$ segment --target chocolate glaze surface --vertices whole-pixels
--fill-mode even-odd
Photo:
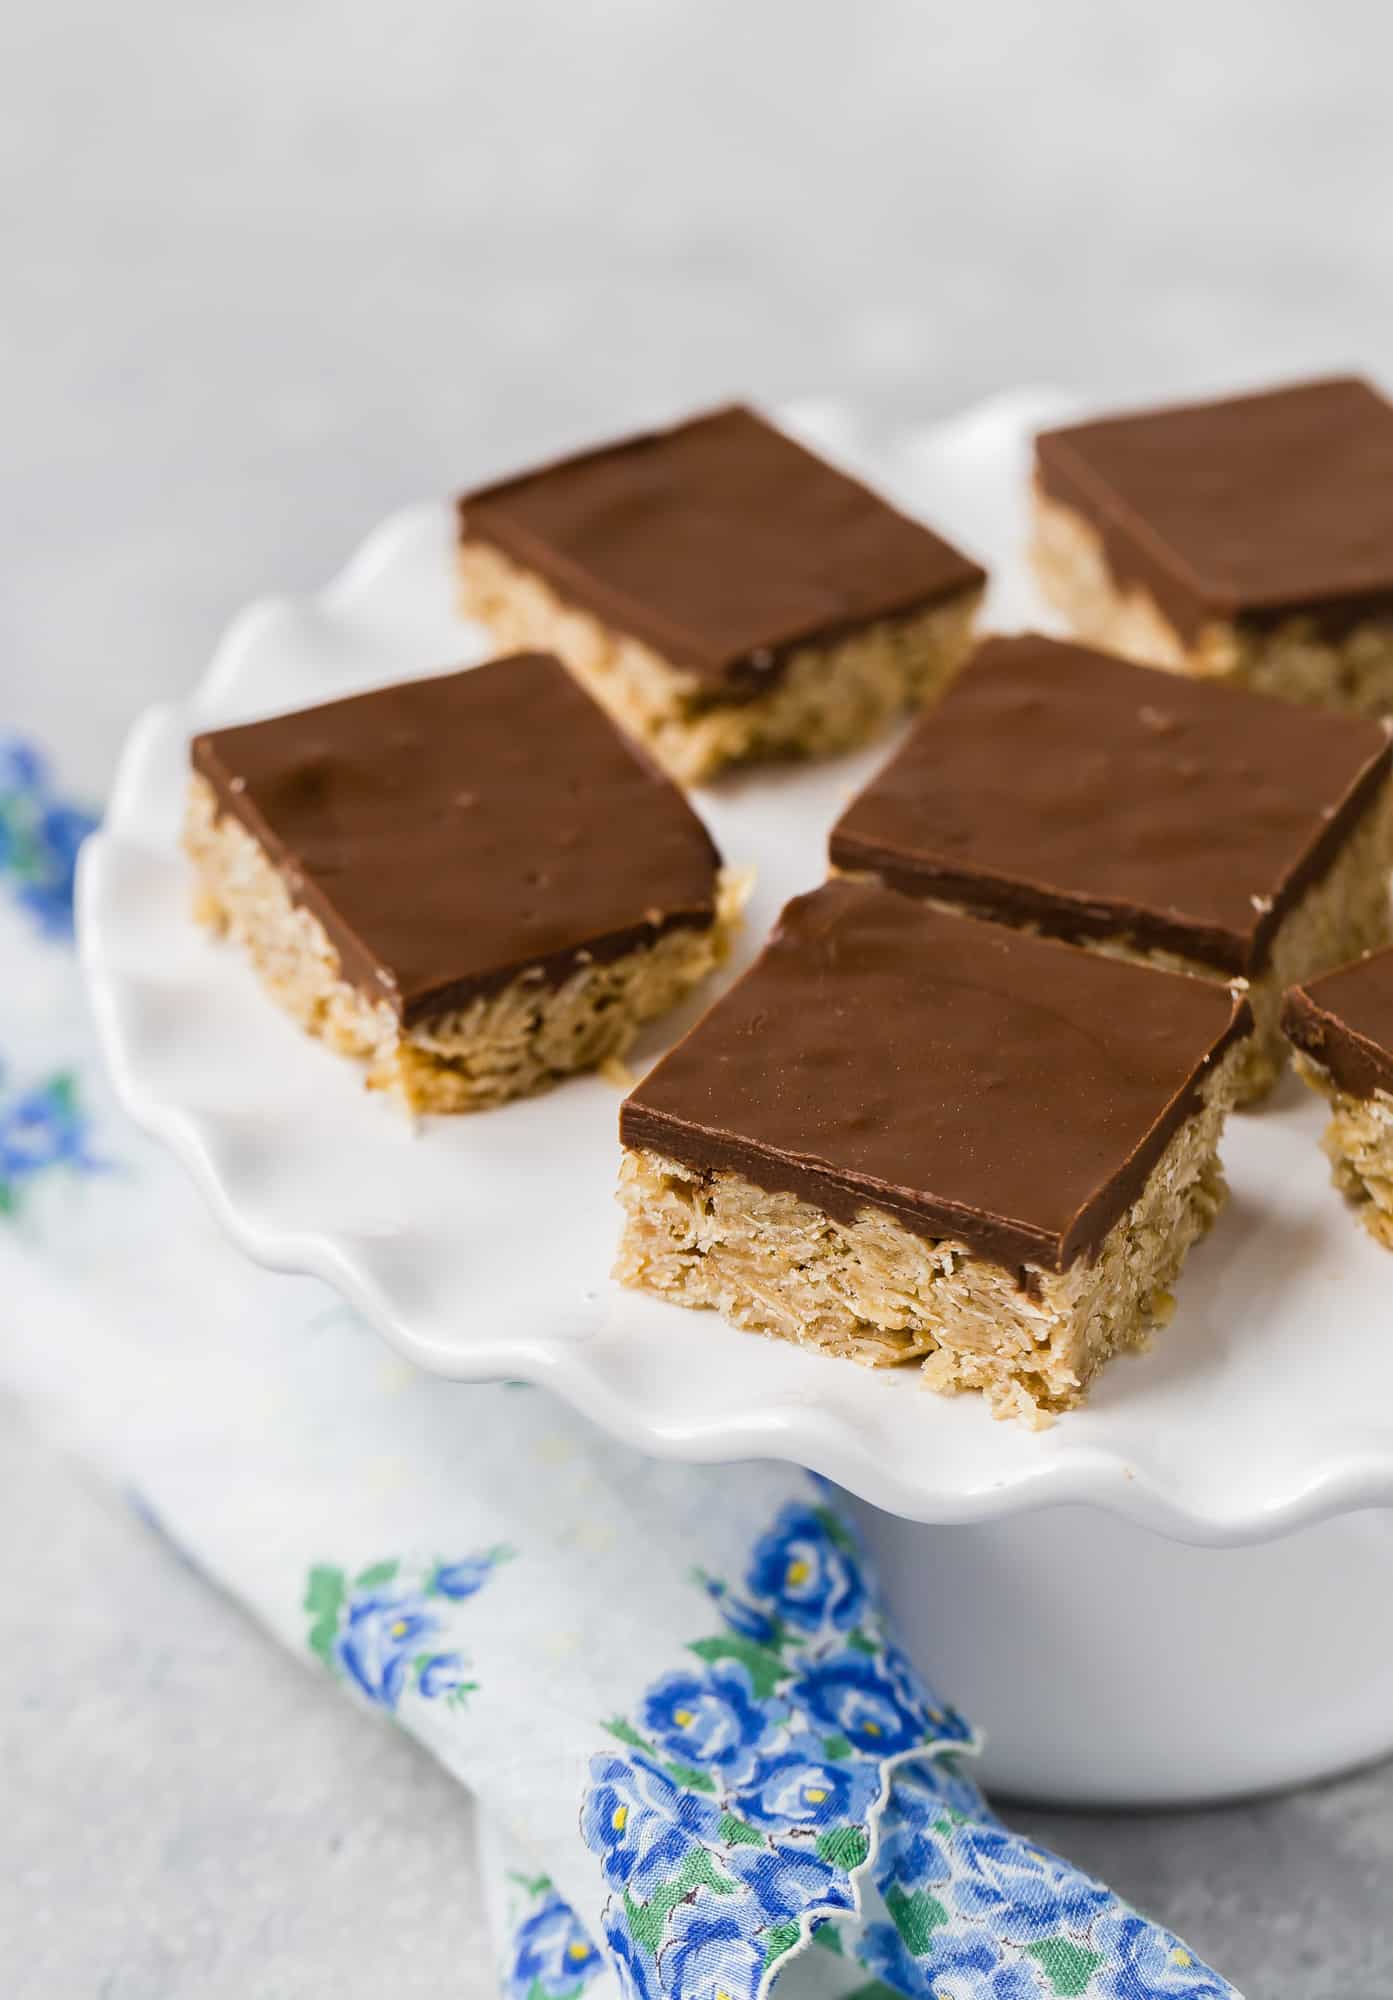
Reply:
[[[712,699],[748,699],[775,679],[792,651],[803,644],[823,642],[881,618],[901,617],[983,583],[983,570],[927,529],[793,441],[750,409],[734,406],[600,448],[465,495],[459,502],[461,538],[489,543],[548,581],[558,592],[710,684]]]
[[[560,984],[583,955],[611,960],[675,927],[705,928],[712,924],[719,855],[680,791],[645,760],[553,657],[522,653],[462,672],[403,683],[284,716],[200,735],[192,745],[193,766],[215,790],[220,807],[249,829],[288,882],[293,898],[320,919],[338,953],[344,977],[374,1000],[387,1000],[408,1027],[508,984],[523,968],[540,967],[548,983]]]
[[[1284,999],[1282,1025],[1289,1039],[1327,1070],[1339,1088],[1355,1098],[1367,1098],[1377,1090],[1393,1093],[1393,948],[1386,948],[1289,991]]]
[[[1084,953],[1051,941],[925,908],[879,885],[838,881],[790,902],[756,964],[637,1088],[621,1109],[621,1139],[702,1171],[735,1171],[768,1191],[794,1193],[847,1222],[865,1207],[883,1210],[921,1237],[954,1237],[999,1266],[1062,1269],[1094,1249],[1139,1193],[1173,1133],[1194,1110],[1212,1060],[1252,1025],[1249,1008],[1219,985]]]
[[[1123,936],[1140,948],[1169,950],[1225,974],[1256,975],[1268,961],[1272,939],[1296,900],[1324,873],[1388,781],[1393,749],[1381,723],[1316,711],[1128,662],[1084,647],[1030,634],[984,642],[937,706],[918,719],[899,752],[847,809],[830,836],[830,858],[838,869],[875,872],[894,887],[1067,938]]]
[[[1393,616],[1393,405],[1363,379],[1335,378],[1220,401],[1127,414],[1044,433],[1037,440],[1037,476],[1045,493],[1084,516],[1100,536],[1117,581],[1147,589],[1182,637],[1188,640],[1212,620],[1267,626],[1299,612],[1332,635],[1370,617]]]

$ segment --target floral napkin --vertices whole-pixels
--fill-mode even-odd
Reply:
[[[500,1992],[516,2000],[750,2000],[902,1995],[954,2000],[1235,2000],[1233,1987],[1103,1887],[1001,1825],[973,1781],[973,1728],[895,1644],[866,1558],[835,1489],[799,1469],[760,1464],[714,1469],[655,1463],[619,1446],[544,1393],[517,1385],[463,1386],[415,1375],[319,1285],[256,1270],[225,1244],[177,1169],[123,1119],[98,1068],[70,946],[73,860],[90,821],[59,798],[34,748],[0,743],[0,1280],[10,1308],[0,1374],[127,1487],[183,1548],[309,1664],[416,1736],[480,1801]]]

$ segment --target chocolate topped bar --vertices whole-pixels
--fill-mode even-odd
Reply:
[[[528,967],[559,984],[579,963],[614,959],[676,927],[705,929],[714,922],[718,853],[678,789],[653,768],[553,658],[525,653],[466,671],[404,683],[272,719],[199,735],[192,747],[193,766],[214,790],[218,809],[244,825],[279,870],[295,901],[318,918],[340,958],[344,978],[412,1025],[503,987]]]
[[[1148,591],[1187,641],[1212,620],[1264,627],[1301,613],[1329,634],[1393,610],[1393,406],[1365,380],[1337,378],[1213,402],[1126,414],[1047,432],[1037,439],[1037,478],[1045,494],[1086,519],[1100,537],[1114,577]]]
[[[1071,938],[1125,937],[1135,948],[1167,950],[1228,975],[1254,976],[1266,966],[1274,937],[1291,907],[1325,872],[1387,780],[1393,749],[1379,722],[1301,710],[1268,698],[1131,664],[1082,646],[1024,634],[984,643],[938,705],[918,721],[899,752],[847,809],[830,837],[831,862],[842,870],[871,872],[909,894],[957,903],[989,916]]]
[[[585,453],[464,495],[459,504],[462,539],[490,544],[547,581],[562,597],[654,647],[667,660],[714,685],[726,701],[767,688],[796,647],[823,641],[875,620],[901,618],[984,582],[982,570],[935,535],[789,438],[750,409],[735,406]]]
[[[1326,1071],[1339,1089],[1354,1098],[1370,1098],[1376,1090],[1393,1094],[1393,949],[1385,949],[1291,990],[1285,998],[1282,1021],[1287,1037]]]
[[[922,1238],[951,1237],[998,1265],[1063,1270],[1094,1249],[1137,1196],[1171,1136],[1196,1109],[1211,1065],[1250,1025],[1249,1009],[1218,985],[1079,952],[1054,942],[928,909],[877,885],[841,881],[791,901],[756,964],[627,1098],[621,1112],[622,1141],[703,1172],[734,1172],[770,1193],[792,1192],[848,1223],[864,1208],[882,1210]]]

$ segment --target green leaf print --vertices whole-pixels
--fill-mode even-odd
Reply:
[[[788,1922],[772,1928],[767,1936],[765,1963],[766,1968],[797,1946],[801,1936],[800,1926],[794,1922]]]
[[[929,1952],[933,1932],[948,1922],[948,1912],[937,1899],[921,1890],[908,1895],[893,1885],[885,1895],[886,1906],[898,1932],[912,1955],[921,1956]]]
[[[832,1866],[851,1872],[861,1866],[869,1852],[869,1838],[860,1826],[845,1825],[825,1831],[816,1842],[816,1850],[820,1858]]]
[[[398,1574],[399,1564],[396,1560],[384,1560],[371,1565],[357,1574],[353,1580],[354,1590],[370,1590],[392,1582]]]
[[[1037,1941],[1027,1947],[1027,1954],[1039,1963],[1060,2000],[1075,2000],[1086,1993],[1093,1974],[1103,1961],[1102,1954],[1077,1944],[1064,1937],[1056,1937]]]
[[[333,1644],[337,1635],[340,1612],[346,1593],[345,1577],[341,1570],[328,1566],[316,1566],[309,1572],[303,1606],[314,1622],[308,1635],[308,1645],[327,1664],[331,1662]]]
[[[713,1795],[717,1788],[711,1776],[697,1767],[674,1761],[664,1760],[660,1766],[674,1782],[688,1789]]]
[[[744,1665],[749,1673],[756,1698],[765,1699],[792,1676],[792,1670],[778,1654],[755,1642],[732,1635],[694,1641],[688,1649],[709,1663],[730,1660]]]

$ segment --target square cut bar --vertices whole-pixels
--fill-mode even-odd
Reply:
[[[609,712],[683,782],[695,782],[734,762],[829,753],[862,743],[902,709],[934,695],[962,662],[986,577],[976,563],[744,407],[732,407],[588,452],[465,495],[458,504],[463,608],[508,645],[541,645],[558,654]]]
[[[1079,636],[1135,658],[1203,677],[1229,679],[1284,698],[1370,713],[1393,711],[1393,405],[1364,380],[1329,379],[1221,401],[1123,415],[1045,433],[1037,439],[1034,562],[1042,586]]]
[[[1112,1352],[1141,1345],[1170,1312],[1170,1284],[1225,1198],[1216,1146],[1251,1017],[1246,1001],[1220,987],[928,908],[876,884],[838,881],[790,902],[758,961],[623,1103],[620,1199],[626,1212],[616,1277],[686,1307],[714,1307],[737,1325],[875,1365],[918,1360],[932,1389],[985,1391],[996,1413],[1039,1423],[1078,1400]]]
[[[1332,1166],[1332,1179],[1376,1241],[1393,1250],[1393,951],[1382,950],[1292,990],[1286,997],[1282,1023],[1296,1050],[1296,1066],[1307,1082],[1329,1100],[1333,1115],[1321,1142]]]
[[[642,1021],[671,1007],[723,957],[738,898],[722,880],[715,846],[679,791],[633,747],[554,659],[531,653],[196,737],[184,842],[197,870],[197,915],[241,944],[268,990],[310,1032],[369,1064],[369,1083],[396,1092],[413,1111],[473,1111],[531,1092],[623,1053]]]
[[[1027,634],[983,643],[939,706],[918,722],[899,751],[846,810],[830,837],[830,859],[837,870],[873,874],[903,892],[1062,939],[1216,978],[1247,980],[1256,1023],[1242,1095],[1252,1099],[1271,1087],[1287,1058],[1279,1018],[1283,988],[1390,938],[1389,875],[1393,867],[1393,748],[1385,725],[1371,719],[1309,712],[1235,688],[1190,682],[1083,647]]]

